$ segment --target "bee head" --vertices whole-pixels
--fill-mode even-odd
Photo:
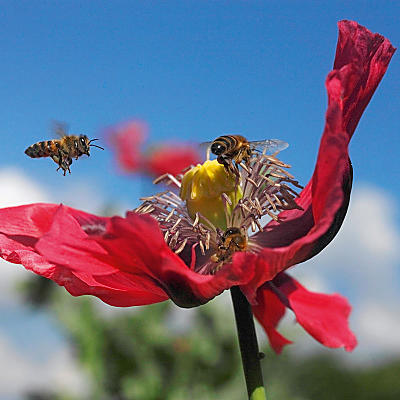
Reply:
[[[226,151],[226,147],[225,144],[217,141],[215,141],[211,146],[211,152],[216,155],[218,156],[222,154]]]
[[[223,240],[225,241],[229,238],[230,238],[232,242],[236,245],[238,249],[242,249],[246,247],[247,245],[247,236],[245,232],[243,229],[235,227],[231,227],[226,230],[223,235]]]
[[[225,231],[223,236],[226,238],[227,237],[233,235],[241,234],[241,232],[240,228],[234,227],[230,227],[232,228],[229,228]]]
[[[81,135],[79,136],[78,145],[78,149],[81,155],[84,154],[90,156],[90,141],[86,135]]]

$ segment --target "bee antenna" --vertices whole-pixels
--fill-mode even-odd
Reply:
[[[96,147],[100,149],[104,150],[104,148],[100,146],[96,145],[93,145],[92,143],[91,147]]]
[[[98,138],[93,138],[95,139],[91,139],[89,142],[89,144],[94,141],[99,140]]]

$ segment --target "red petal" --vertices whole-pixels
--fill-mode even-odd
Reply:
[[[352,178],[352,170],[347,147],[351,136],[364,110],[381,79],[395,50],[386,39],[365,29],[354,22],[342,21],[339,25],[340,30],[335,65],[338,69],[333,70],[327,77],[328,107],[324,132],[321,141],[317,162],[312,179],[301,193],[297,203],[304,208],[304,211],[292,210],[282,212],[279,216],[283,222],[279,224],[273,221],[266,226],[264,231],[257,234],[252,238],[265,249],[258,255],[264,267],[264,272],[256,275],[252,282],[243,290],[251,301],[254,301],[256,288],[266,281],[270,280],[279,272],[295,264],[305,261],[318,253],[334,238],[342,223],[348,207]],[[236,259],[241,263],[246,263],[244,256]]]
[[[285,313],[285,307],[273,291],[271,291],[268,285],[264,285],[258,289],[256,298],[257,304],[252,306],[253,313],[264,329],[269,339],[271,346],[276,353],[280,354],[285,345],[292,343],[279,333],[276,328]]]
[[[127,306],[149,304],[169,299],[167,295],[147,272],[145,265],[136,259],[130,260],[130,266],[126,265],[126,255],[124,260],[117,254],[110,253],[99,244],[94,238],[106,234],[108,225],[112,223],[112,218],[99,217],[62,206],[55,216],[50,231],[37,242],[36,248],[45,258],[58,266],[59,275],[57,277],[72,295],[93,294],[111,305],[120,306]]]
[[[142,296],[146,296],[146,302],[154,302],[163,300],[170,296],[174,302],[183,307],[190,307],[203,304],[233,285],[242,282],[237,276],[245,276],[245,272],[227,268],[212,276],[199,275],[188,268],[180,258],[170,250],[166,244],[155,220],[150,216],[128,213],[127,217],[100,218],[88,214],[83,218],[82,213],[75,215],[75,210],[64,208],[55,217],[50,231],[40,239],[36,247],[44,257],[69,272],[94,290],[92,294],[99,296],[96,291],[106,285],[121,292],[110,299],[100,298],[114,305],[132,305],[145,304]],[[73,295],[77,293],[74,287]]]
[[[117,217],[112,218],[106,234],[95,240],[111,254],[117,254],[120,259],[127,257],[131,266],[133,257],[139,258],[145,264],[147,271],[169,295],[176,304],[182,307],[191,307],[206,303],[218,294],[234,285],[241,284],[247,275],[245,270],[238,268],[222,268],[216,275],[201,275],[193,271],[167,246],[155,220],[151,217],[130,212],[125,219]]]
[[[144,167],[151,175],[158,176],[168,173],[174,175],[178,175],[186,168],[192,165],[195,165],[201,162],[201,158],[198,151],[192,145],[174,144],[165,144],[152,151],[144,161]]]
[[[111,128],[109,128],[107,134],[109,143],[115,148],[116,156],[119,166],[125,171],[132,172],[139,171],[142,166],[142,157],[140,147],[146,138],[147,136],[147,127],[144,123],[137,121],[131,121],[129,122],[123,123]]]
[[[55,266],[50,263],[35,251],[35,245],[39,237],[45,233],[50,228],[53,217],[59,206],[51,204],[38,204],[0,209],[0,257],[12,263],[23,264],[26,268],[46,277],[51,277],[55,270]]]
[[[287,301],[296,316],[298,322],[308,333],[325,346],[333,348],[344,347],[346,351],[351,351],[357,346],[357,340],[355,336],[348,326],[348,318],[351,311],[351,307],[345,298],[337,294],[329,295],[311,292],[306,289],[295,280],[286,274],[280,274],[273,282],[277,292],[283,295],[282,299]]]
[[[119,306],[126,306],[148,304],[166,300],[169,296],[181,307],[190,307],[202,304],[234,285],[241,284],[246,281],[248,274],[245,270],[235,267],[223,268],[215,275],[201,275],[190,270],[178,256],[172,252],[166,244],[155,220],[149,216],[128,213],[127,218],[115,217],[111,218],[99,217],[64,206],[41,204],[35,204],[0,210],[0,256],[11,262],[23,264],[26,268],[53,280],[67,289],[73,295],[91,294],[112,305]]]
[[[52,204],[39,203],[32,205],[26,205],[15,207],[4,208],[0,209],[0,232],[5,235],[21,235],[34,238],[38,238],[48,231],[51,225],[53,217],[59,206],[60,205]]]
[[[18,207],[0,209],[0,256],[8,261],[19,264],[23,264],[26,268],[38,274],[50,279],[63,286],[73,295],[93,294],[111,305],[123,306],[154,303],[169,298],[152,280],[149,284],[147,279],[120,271],[116,266],[110,265],[102,259],[105,251],[95,242],[87,239],[87,234],[83,231],[82,227],[89,232],[96,233],[103,231],[105,224],[109,219],[95,216],[63,206],[48,204],[34,204]],[[74,264],[74,258],[69,256],[64,246],[66,240],[80,241],[81,249],[75,251],[80,255],[80,264]],[[44,246],[49,251],[57,255],[54,262],[39,250]]]
[[[343,111],[343,117],[345,129],[349,135],[352,135],[364,110],[368,104],[381,79],[385,73],[395,49],[388,40],[379,34],[370,32],[369,30],[353,21],[347,21],[346,20],[338,22],[339,30],[339,35],[334,66],[334,70],[331,74],[330,79],[335,79],[337,74],[341,74],[342,68],[350,64],[357,68],[357,72],[352,75],[348,75],[349,82],[345,85],[345,91],[338,90],[335,100],[339,102]],[[339,76],[339,80],[344,79]]]

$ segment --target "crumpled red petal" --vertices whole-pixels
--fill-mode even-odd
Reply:
[[[223,268],[214,275],[201,275],[194,272],[174,253],[170,249],[165,242],[157,223],[152,217],[129,212],[126,218],[116,217],[111,218],[104,234],[93,238],[108,253],[120,261],[119,268],[132,271],[132,260],[142,263],[139,269],[152,277],[177,305],[184,307],[192,307],[203,304],[230,287],[244,282],[243,277],[247,277],[245,271],[237,268]]]
[[[346,351],[351,351],[356,347],[357,341],[355,336],[348,326],[348,319],[351,311],[351,307],[345,298],[337,294],[328,295],[308,291],[297,281],[283,272],[277,276],[271,283],[267,283],[258,289],[257,296],[257,305],[252,307],[254,314],[264,328],[270,340],[272,348],[278,353],[282,350],[282,347],[290,342],[278,333],[275,328],[284,314],[284,306],[288,307],[294,312],[297,322],[314,338],[325,346],[332,348],[344,347]]]
[[[252,240],[265,248],[258,255],[258,263],[265,265],[262,269],[246,287],[241,288],[251,302],[255,302],[255,291],[263,282],[273,279],[276,274],[293,265],[303,262],[317,254],[334,238],[340,227],[347,211],[350,196],[352,180],[352,167],[348,155],[348,143],[364,110],[385,72],[395,50],[388,40],[351,21],[340,21],[339,26],[339,37],[334,69],[328,76],[326,82],[328,97],[328,107],[324,132],[322,137],[316,165],[312,178],[301,193],[297,202],[304,210],[288,210],[279,214],[281,224],[273,221],[268,224],[263,231],[254,236]],[[254,261],[254,256],[246,254],[237,254],[233,260],[241,265]]]
[[[63,206],[44,204],[35,204],[0,210],[0,240],[1,256],[10,262],[19,263],[39,274],[53,280],[67,289],[73,295],[91,294],[114,306],[127,306],[148,304],[166,300],[169,296],[178,306],[191,307],[203,304],[230,287],[244,282],[245,271],[228,268],[224,268],[213,276],[200,275],[190,270],[178,256],[172,252],[166,244],[155,220],[149,216],[129,212],[126,218],[116,217],[109,218],[97,216]]]
[[[177,144],[165,143],[150,152],[144,159],[144,167],[149,174],[155,176],[159,176],[168,173],[174,175],[178,175],[186,168],[192,165],[196,165],[202,161],[199,153],[194,146],[187,144]]]
[[[368,104],[380,81],[385,73],[392,56],[396,49],[391,45],[390,41],[379,34],[371,32],[366,28],[353,21],[342,20],[338,23],[339,29],[339,34],[334,65],[334,69],[328,78],[331,82],[333,88],[335,80],[342,81],[347,78],[348,80],[342,88],[339,84],[335,95],[332,87],[331,95],[341,106],[345,131],[351,136],[354,132],[364,110]],[[355,69],[353,74],[349,74],[346,70],[350,64]]]
[[[162,301],[168,298],[164,291],[151,281],[118,270],[116,266],[108,264],[104,260],[104,250],[93,241],[87,240],[87,236],[82,227],[94,233],[104,230],[105,225],[109,219],[88,214],[68,207],[51,204],[33,204],[23,206],[0,209],[0,256],[10,262],[24,265],[28,269],[40,275],[50,279],[63,286],[74,296],[89,294],[97,296],[107,303],[116,306],[141,305]],[[64,246],[64,242],[72,239],[81,244],[80,255],[82,265],[76,266],[68,256],[68,252]],[[45,249],[58,255],[51,259],[39,251],[42,247],[46,247],[46,242],[53,244],[53,248]],[[91,258],[88,254],[97,254]]]

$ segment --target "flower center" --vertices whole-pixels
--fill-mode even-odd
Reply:
[[[195,166],[184,175],[181,183],[180,194],[181,199],[185,202],[190,217],[194,220],[198,212],[201,216],[200,221],[209,226],[213,225],[223,230],[227,229],[227,217],[231,216],[233,211],[243,194],[237,179],[233,174],[229,172],[216,160],[211,161],[207,160],[204,164]]]
[[[291,186],[302,188],[290,173],[285,170],[291,166],[280,161],[274,155],[256,154],[245,164],[241,163],[240,176],[236,176],[216,160],[206,162],[190,169],[184,176],[180,175],[176,177],[166,173],[153,182],[176,186],[177,190],[170,190],[142,199],[144,203],[135,210],[140,213],[150,213],[159,223],[160,228],[164,233],[164,238],[171,249],[181,256],[188,266],[198,272],[204,274],[215,273],[226,264],[230,263],[235,252],[240,251],[258,252],[260,248],[250,234],[263,230],[262,218],[267,217],[279,222],[279,211],[300,208],[295,201],[298,194]]]

